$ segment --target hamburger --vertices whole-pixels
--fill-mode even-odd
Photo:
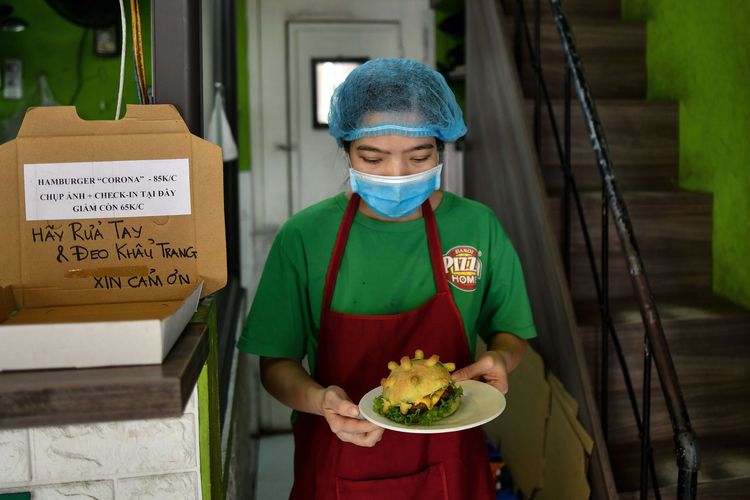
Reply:
[[[375,398],[373,405],[375,412],[395,422],[407,425],[427,425],[432,424],[452,414],[458,409],[463,390],[452,381],[450,372],[455,370],[455,363],[441,363],[437,354],[425,360],[423,351],[416,349],[414,358],[402,357],[399,363],[392,361],[387,364],[391,374],[381,380],[382,394]]]

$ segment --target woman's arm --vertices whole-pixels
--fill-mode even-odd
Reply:
[[[462,380],[480,378],[505,394],[508,390],[508,374],[519,365],[526,351],[527,341],[509,333],[499,332],[492,336],[488,344],[488,351],[479,356],[476,362],[456,371],[453,375],[454,380]]]
[[[260,365],[261,381],[268,392],[282,403],[298,411],[324,416],[331,430],[343,441],[369,447],[374,446],[382,437],[383,429],[365,420],[359,420],[359,408],[351,401],[342,388],[335,386],[325,388],[316,382],[305,370],[299,361],[294,359],[261,357]]]
[[[322,395],[324,388],[313,379],[301,365],[299,361],[293,359],[260,357],[260,372],[263,385],[269,393],[283,404],[295,410],[318,415],[322,415]]]

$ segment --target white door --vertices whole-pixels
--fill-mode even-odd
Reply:
[[[327,74],[343,77],[354,67],[362,61],[382,57],[403,57],[403,50],[400,22],[302,22],[294,21],[287,24],[287,41],[289,50],[288,69],[289,113],[289,140],[288,147],[290,171],[291,211],[295,212],[343,190],[347,177],[347,164],[345,158],[326,128],[322,115],[327,107],[325,96],[330,96],[332,83]]]

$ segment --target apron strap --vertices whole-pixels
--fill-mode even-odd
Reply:
[[[360,196],[354,192],[349,201],[339,229],[329,264],[326,276],[320,322],[320,330],[324,331],[327,315],[331,305],[336,282],[351,228],[360,203]],[[428,244],[435,283],[436,288],[438,292],[450,292],[444,275],[442,253],[439,234],[433,211],[428,198],[422,205],[422,212],[425,223],[428,240]]]
[[[428,238],[428,242],[436,289],[439,292],[449,292],[448,284],[445,277],[442,248],[441,247],[439,233],[431,204],[429,198],[422,204],[422,212],[425,223]]]
[[[324,331],[327,315],[331,305],[335,286],[340,266],[342,261],[352,224],[358,209],[360,201],[360,195],[353,193],[347,205],[346,211],[339,228],[336,240],[327,271],[323,299],[320,322],[320,331]]]

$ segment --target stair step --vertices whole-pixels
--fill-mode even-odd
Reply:
[[[596,106],[606,137],[618,184],[624,189],[676,189],[679,157],[678,142],[678,104],[669,102],[654,102],[639,100],[598,100]],[[573,96],[571,104],[571,164],[579,189],[598,189],[601,185],[601,179],[590,139],[577,97]],[[542,107],[542,135],[540,160],[547,188],[551,192],[562,191],[563,181],[560,165],[560,159],[546,107]],[[557,100],[552,104],[562,145],[564,141],[564,102]],[[533,100],[527,100],[529,123],[533,123]]]
[[[702,500],[745,500],[750,490],[750,477],[711,481],[701,481],[699,475],[699,481],[697,489],[698,497]],[[668,486],[664,488],[660,488],[661,498],[676,498],[677,494],[677,486]],[[640,495],[638,491],[622,493],[619,496],[620,500],[640,500]]]
[[[698,497],[702,500],[745,500],[750,489],[750,477],[746,477],[735,479],[724,479],[717,481],[701,481],[699,476],[698,481]],[[667,486],[659,489],[662,498],[677,498],[677,486]],[[638,500],[641,498],[638,490],[626,493],[620,493],[620,500]]]
[[[712,199],[710,194],[681,191],[628,191],[624,196],[646,270],[654,292],[658,296],[690,291],[697,294],[709,295],[711,290],[712,220]],[[573,207],[571,239],[571,291],[575,301],[596,300],[596,294],[577,213]],[[611,298],[631,297],[632,291],[625,259],[621,252],[619,240],[610,216],[609,243],[610,286],[609,291]],[[601,196],[599,192],[586,191],[581,193],[581,200],[588,225],[598,269],[600,257]],[[561,197],[549,197],[553,228],[559,239],[561,211]]]
[[[699,474],[698,498],[704,499],[747,498],[750,484],[750,432],[743,435],[726,436],[722,435],[699,435],[701,459]],[[639,489],[640,469],[640,446],[610,446],[610,453],[613,471],[618,485],[618,491],[631,492]],[[652,442],[655,464],[660,487],[667,488],[677,484],[677,473],[674,444],[671,438]],[[634,498],[624,494],[621,498]],[[664,498],[675,498],[668,496]]]
[[[723,433],[750,435],[750,365],[750,312],[717,297],[675,296],[659,298],[655,299],[692,425],[699,436]],[[635,302],[619,301],[611,304],[613,319],[640,405],[643,375],[643,350],[644,328]],[[637,431],[619,365],[616,359],[614,349],[610,348],[609,386],[610,444],[637,443]],[[588,302],[576,306],[580,333],[594,388],[600,386],[596,369],[599,364],[601,353],[601,337],[596,303]],[[655,440],[672,438],[672,428],[654,366],[652,373],[651,433]]]
[[[620,17],[620,0],[565,0],[563,6],[565,14],[575,20],[582,17],[587,18],[605,18],[616,19]],[[513,13],[516,5],[516,0],[500,0],[505,13]],[[551,17],[551,10],[548,0],[540,0],[540,11],[544,17]],[[525,0],[524,3],[525,10],[528,16],[533,16],[534,5],[533,0]]]
[[[702,295],[680,293],[676,294],[655,297],[661,321],[671,323],[692,321],[744,319],[750,317],[750,312],[728,300],[714,294]],[[627,328],[639,327],[643,324],[636,300],[632,297],[627,297],[610,301],[610,315],[615,323]],[[574,303],[575,310],[579,325],[583,327],[599,323],[599,306],[597,301],[580,301]]]
[[[571,22],[576,47],[583,63],[583,71],[595,99],[646,99],[646,28],[643,22],[624,22],[617,19],[600,19],[580,18]],[[566,68],[561,40],[555,24],[550,19],[543,19],[540,24],[541,58],[542,68],[548,92],[552,98],[564,97],[564,80]],[[536,76],[530,64],[528,49],[524,41],[520,55],[521,66],[520,79],[524,93],[528,97],[534,97],[536,90]],[[506,16],[506,30],[512,37],[515,30],[515,22],[512,16]],[[575,94],[575,83],[571,92]]]

